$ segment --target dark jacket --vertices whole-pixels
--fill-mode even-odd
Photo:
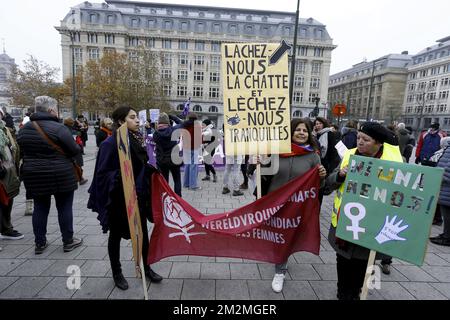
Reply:
[[[439,204],[441,205],[450,207],[450,147],[447,147],[444,152],[437,165],[439,167],[444,168],[445,172],[443,177],[439,198]]]
[[[9,113],[5,113],[2,120],[5,122],[5,126],[11,129],[14,134],[16,131],[13,118]]]
[[[124,238],[129,240],[130,236],[123,190],[120,166],[116,140],[116,132],[101,144],[98,153],[93,177],[91,185],[88,191],[90,195],[87,206],[91,210],[98,213],[97,219],[99,220],[104,234],[110,229],[115,229]],[[155,169],[147,164],[148,158],[146,151],[143,147],[138,145],[130,134],[130,143],[131,157],[138,201],[141,217],[146,217],[151,220],[150,178]]]
[[[31,116],[30,121],[19,131],[17,139],[23,160],[23,165],[21,176],[27,190],[31,197],[74,191],[78,185],[71,158],[76,156],[81,151],[79,147],[75,142],[69,129],[59,122],[57,118],[46,112],[36,112]],[[65,156],[56,151],[38,132],[33,126],[32,121],[37,121],[43,130],[55,144],[61,147],[66,154]]]
[[[344,144],[348,149],[352,149],[357,147],[357,130],[352,128],[344,127],[342,130],[342,141]]]
[[[158,165],[176,165],[172,161],[171,156],[173,148],[176,147],[179,152],[177,145],[179,141],[172,141],[172,135],[175,130],[183,128],[183,124],[181,120],[176,117],[168,116],[178,125],[172,126],[169,125],[169,127],[156,130],[153,134],[153,140],[155,144],[156,161]]]
[[[322,165],[326,168],[327,176],[338,166],[340,162],[340,158],[335,146],[338,142],[337,138],[336,133],[331,130],[331,128],[325,128],[317,134],[317,138],[321,152],[320,158]],[[322,135],[326,135],[326,139],[322,139]]]
[[[107,139],[109,135],[108,134],[105,128],[99,128],[95,133],[96,139],[96,143],[97,147],[100,147],[100,144]]]

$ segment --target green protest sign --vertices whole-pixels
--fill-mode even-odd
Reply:
[[[336,236],[341,239],[354,243],[372,250],[392,256],[419,266],[423,264],[431,226],[436,207],[443,174],[443,169],[394,162],[359,156],[351,156],[339,217]]]

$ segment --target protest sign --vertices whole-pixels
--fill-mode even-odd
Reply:
[[[273,154],[287,153],[291,152],[288,61],[288,47],[284,41],[282,45],[274,43],[222,43],[222,62],[224,109],[224,130],[226,150],[226,155]]]
[[[152,177],[152,210],[155,224],[150,241],[148,264],[154,263],[166,257],[181,255],[195,255],[199,256],[243,258],[274,263],[286,262],[290,254],[300,251],[306,251],[318,255],[320,246],[319,215],[319,205],[318,196],[319,184],[318,167],[312,169],[304,175],[293,180],[262,198],[241,208],[228,212],[211,215],[204,215],[191,206],[184,200],[174,193],[161,174],[155,173]]]
[[[147,120],[147,110],[143,110],[139,111],[138,115],[139,119],[139,126],[144,126]]]
[[[432,222],[436,207],[443,174],[443,169],[400,163],[359,156],[351,156],[349,170],[346,179],[336,234],[338,238],[351,242],[374,251],[386,254],[419,266],[423,264]]]
[[[139,210],[135,183],[129,145],[127,124],[125,122],[117,131],[117,145],[119,156],[123,188],[126,207],[131,239],[132,243],[133,255],[135,262],[136,275],[143,278],[144,295],[147,300],[148,298],[146,288],[145,280],[142,257],[142,250],[143,236]]]
[[[149,109],[150,117],[150,121],[153,123],[157,122],[159,118],[160,112],[160,110],[158,109]]]

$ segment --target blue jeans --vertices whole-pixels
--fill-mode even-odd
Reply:
[[[58,213],[58,220],[62,236],[63,244],[69,243],[73,237],[73,214],[72,207],[73,205],[74,191],[64,193],[56,193],[54,196]],[[46,243],[47,224],[51,203],[51,195],[46,195],[44,196],[40,196],[34,197],[34,209],[32,217],[33,230],[35,237],[35,244],[42,245]]]
[[[198,173],[198,155],[199,151],[197,150],[190,150],[190,152],[189,159],[186,159],[190,161],[185,162],[184,173],[184,181],[183,186],[186,188],[196,188],[198,187],[197,183]]]

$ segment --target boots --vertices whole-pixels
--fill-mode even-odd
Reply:
[[[26,206],[24,215],[27,216],[31,216],[33,212],[33,200],[31,199],[27,199],[26,202]]]
[[[127,290],[128,288],[128,284],[127,280],[126,280],[121,272],[117,274],[113,274],[113,279],[115,283],[115,284],[119,289],[123,290]]]
[[[213,174],[213,181],[214,183],[217,182],[217,178],[216,174]]]

